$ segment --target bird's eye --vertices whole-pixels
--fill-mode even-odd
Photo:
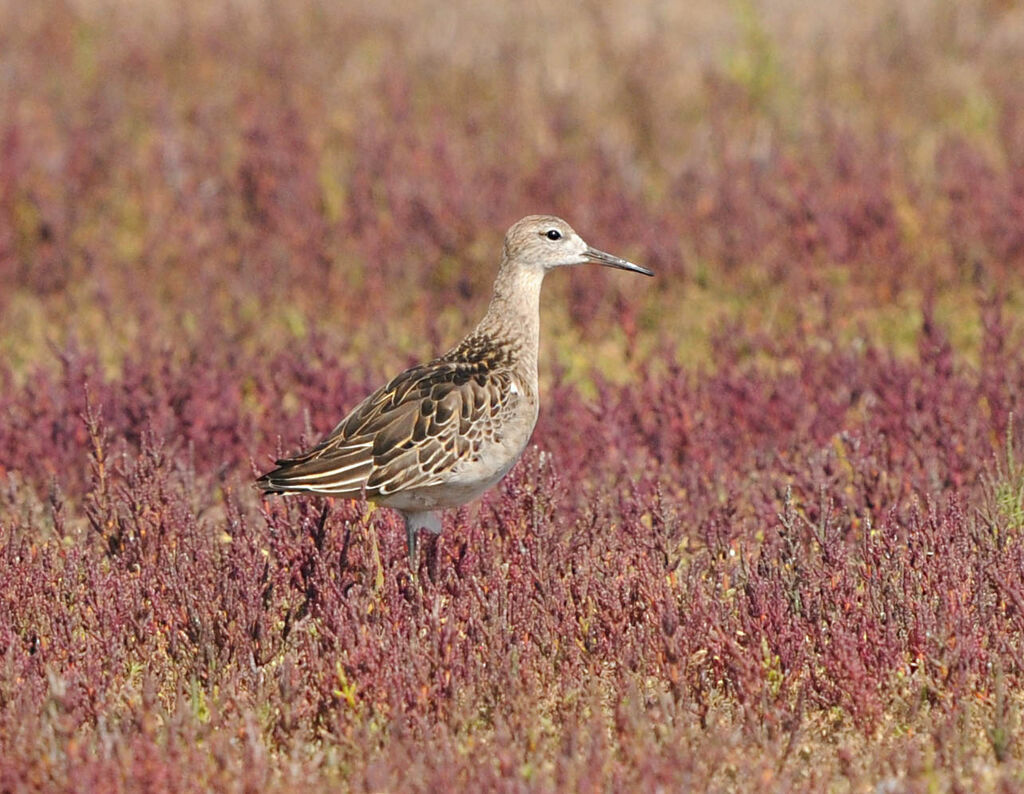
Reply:
[[[551,229],[546,232],[545,236],[550,240],[554,241],[558,240],[562,238],[561,232],[556,229]]]

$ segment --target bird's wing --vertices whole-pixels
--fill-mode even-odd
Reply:
[[[424,365],[407,370],[360,403],[328,436],[306,453],[278,461],[279,468],[261,477],[258,484],[268,492],[293,491],[312,491],[351,497],[385,496],[400,491],[443,483],[450,468],[478,453],[481,445],[493,436],[510,399],[518,399],[510,388],[511,374],[438,358]]]

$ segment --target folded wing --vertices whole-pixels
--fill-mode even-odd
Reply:
[[[350,498],[386,496],[398,492],[444,483],[447,475],[463,461],[471,460],[499,432],[502,415],[515,395],[510,392],[508,374],[491,372],[485,377],[480,368],[442,359],[405,371],[361,402],[326,438],[304,454],[277,461],[278,468],[261,477],[257,484],[268,493],[310,491]]]

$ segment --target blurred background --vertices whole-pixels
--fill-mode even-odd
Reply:
[[[1015,2],[928,0],[809,3],[792,1],[515,3],[339,2],[9,2],[0,7],[0,351],[17,372],[73,338],[115,369],[127,351],[155,337],[183,347],[214,334],[247,346],[280,347],[319,331],[355,362],[372,345],[381,371],[434,352],[460,337],[486,304],[504,230],[523,213],[562,214],[594,245],[641,262],[659,273],[651,284],[581,271],[550,280],[544,306],[548,359],[573,373],[645,353],[667,339],[685,364],[706,360],[708,333],[735,325],[771,335],[826,323],[848,338],[866,337],[911,350],[923,299],[932,302],[962,351],[978,341],[977,294],[1000,290],[1017,307],[1024,238],[1024,11]],[[572,351],[583,337],[591,351],[582,359]]]

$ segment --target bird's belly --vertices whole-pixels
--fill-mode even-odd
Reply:
[[[490,439],[482,443],[476,454],[455,464],[450,470],[444,473],[442,482],[427,486],[397,492],[377,501],[381,504],[401,510],[433,510],[460,506],[479,497],[503,478],[518,460],[531,436],[536,417],[535,412],[532,417],[523,417],[527,421],[509,423],[498,438]]]

